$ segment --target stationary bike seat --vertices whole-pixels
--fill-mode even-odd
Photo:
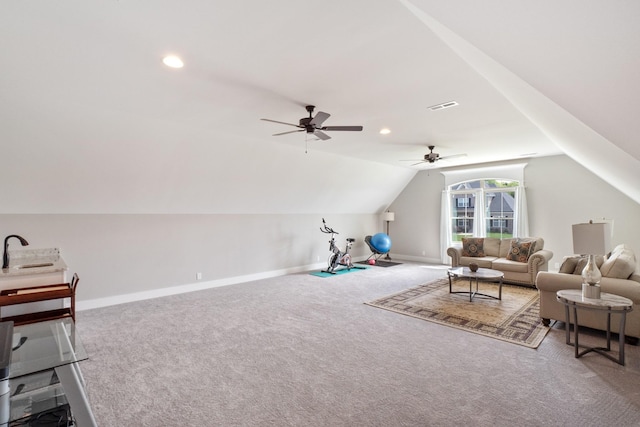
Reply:
[[[356,242],[354,241],[357,239],[352,238],[347,238],[346,241],[350,243]]]

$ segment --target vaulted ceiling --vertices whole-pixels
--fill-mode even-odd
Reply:
[[[6,0],[0,4],[0,134],[4,159],[0,175],[7,190],[1,212],[210,212],[233,213],[376,212],[392,201],[416,172],[426,168],[463,165],[566,153],[640,203],[640,147],[637,143],[640,111],[640,5],[635,0],[604,2],[598,0],[524,1],[357,0],[240,2],[218,0],[63,2]],[[307,115],[304,106],[310,104],[331,115],[324,125],[363,125],[363,132],[327,132],[332,138],[322,142],[303,132],[271,136],[297,128],[259,120],[265,118],[294,124]],[[429,144],[442,156],[465,154],[433,165],[415,163],[427,153]],[[186,65],[172,70],[161,62],[166,54],[179,55]],[[454,107],[432,111],[430,106],[455,101]]]

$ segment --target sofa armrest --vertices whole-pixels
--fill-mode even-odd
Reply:
[[[551,292],[555,293],[559,290],[570,289],[581,289],[582,281],[582,277],[578,275],[560,273],[544,271],[537,273],[535,285],[540,291],[547,292]]]
[[[532,274],[532,278],[535,278],[539,271],[548,271],[548,265],[549,261],[553,256],[553,252],[548,250],[543,249],[536,252],[529,257],[528,262],[528,271]]]
[[[458,267],[460,264],[460,260],[462,255],[462,249],[459,247],[450,247],[447,249],[447,253],[451,258],[451,267]]]
[[[573,289],[580,290],[582,287],[582,276],[580,275],[551,272],[542,271],[536,277],[536,287],[542,292],[551,292],[555,294],[557,291],[565,289]],[[600,281],[601,291],[622,296],[631,299],[636,304],[640,303],[640,283],[632,280],[604,277]]]

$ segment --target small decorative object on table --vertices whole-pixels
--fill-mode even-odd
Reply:
[[[477,272],[479,265],[476,263],[472,263],[474,262],[470,263],[469,262],[468,268],[473,272]]]

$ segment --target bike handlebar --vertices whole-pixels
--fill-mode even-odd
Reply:
[[[336,232],[331,228],[327,226],[324,218],[322,219],[323,225],[323,227],[320,227],[321,232],[328,234],[338,234],[340,233]]]

